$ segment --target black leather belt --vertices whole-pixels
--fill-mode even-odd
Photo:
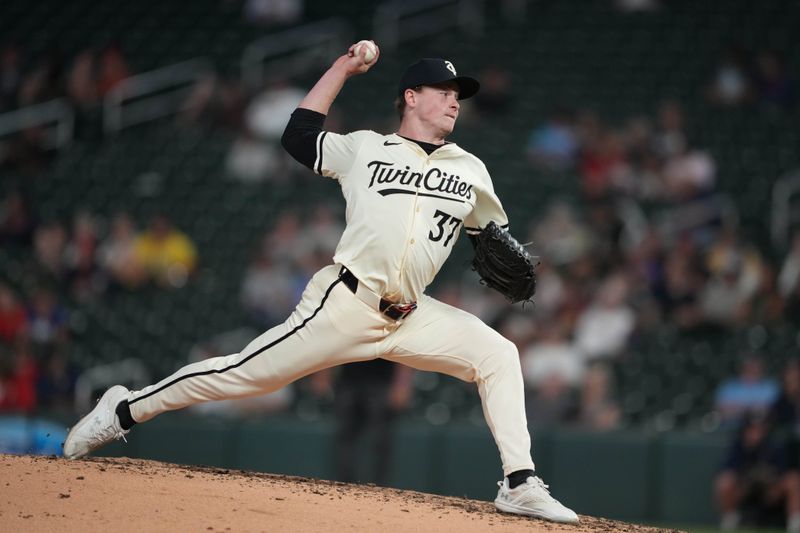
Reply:
[[[406,317],[417,308],[416,302],[408,303],[394,303],[384,298],[378,296],[361,284],[354,274],[346,268],[342,266],[339,276],[346,287],[355,295],[388,317],[394,320],[399,320]],[[358,289],[361,285],[361,290]]]

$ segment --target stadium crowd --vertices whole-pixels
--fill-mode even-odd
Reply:
[[[617,127],[590,110],[556,105],[547,120],[533,126],[525,150],[533,180],[548,171],[567,172],[579,180],[580,198],[554,198],[542,215],[516,231],[542,258],[535,306],[510,307],[497,295],[474,284],[453,280],[435,288],[435,296],[475,313],[517,343],[529,392],[528,416],[534,425],[573,424],[602,431],[627,424],[615,382],[615,365],[636,354],[639,340],[667,324],[683,335],[734,332],[800,322],[800,236],[785,253],[766,248],[728,216],[717,190],[717,163],[711,152],[689,138],[681,101],[664,99],[652,117],[643,114],[624,118]],[[171,290],[190,290],[200,254],[191,240],[192,228],[176,229],[164,214],[153,215],[146,223],[123,211],[108,219],[76,207],[69,221],[53,219],[26,198],[24,187],[10,187],[0,197],[0,244],[22,250],[27,259],[20,272],[4,272],[0,320],[2,336],[2,408],[25,410],[53,405],[46,391],[66,387],[78,371],[69,364],[70,308],[117,290],[133,291],[148,284]],[[188,128],[226,128],[236,134],[225,161],[225,174],[245,183],[269,180],[277,187],[291,187],[289,166],[277,143],[282,127],[303,91],[280,80],[249,97],[236,82],[212,75],[195,85],[177,122]],[[253,251],[253,258],[241,281],[241,304],[253,326],[262,330],[282,320],[293,307],[311,272],[330,259],[342,227],[336,205],[305,206],[309,216],[301,217],[292,208],[281,213]],[[133,72],[119,47],[111,44],[97,53],[87,49],[65,64],[55,52],[28,66],[19,47],[5,47],[0,64],[1,111],[65,95],[79,112],[91,117],[105,94]],[[713,70],[704,94],[710,106],[792,106],[793,84],[779,55],[760,51],[751,62],[732,49]],[[464,115],[465,128],[479,128],[480,117],[509,112],[509,73],[496,65],[486,65],[486,91]],[[52,153],[6,144],[0,158],[2,169],[34,174],[46,166]],[[341,119],[334,110],[327,127],[339,128]],[[757,334],[748,348],[759,351],[764,343]],[[38,383],[45,379],[60,380],[58,386]],[[655,209],[668,216],[651,217]]]

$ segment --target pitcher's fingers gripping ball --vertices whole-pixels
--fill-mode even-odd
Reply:
[[[376,61],[379,55],[379,50],[376,44],[371,40],[361,40],[350,47],[347,54],[352,57],[358,57],[362,58],[365,64],[370,65]]]

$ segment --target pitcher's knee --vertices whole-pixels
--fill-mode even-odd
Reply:
[[[520,363],[518,349],[514,343],[502,337],[498,342],[497,347],[490,358],[489,366],[493,373],[504,373],[510,371],[520,372]]]
[[[513,367],[516,369],[521,369],[519,351],[516,345],[511,340],[504,339],[505,346],[503,351],[503,355],[504,363]]]

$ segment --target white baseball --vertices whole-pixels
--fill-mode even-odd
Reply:
[[[377,50],[376,46],[374,42],[370,40],[360,40],[355,46],[353,50],[354,56],[360,55],[362,47],[366,48],[365,49],[364,58],[366,64],[372,63],[377,55]]]

